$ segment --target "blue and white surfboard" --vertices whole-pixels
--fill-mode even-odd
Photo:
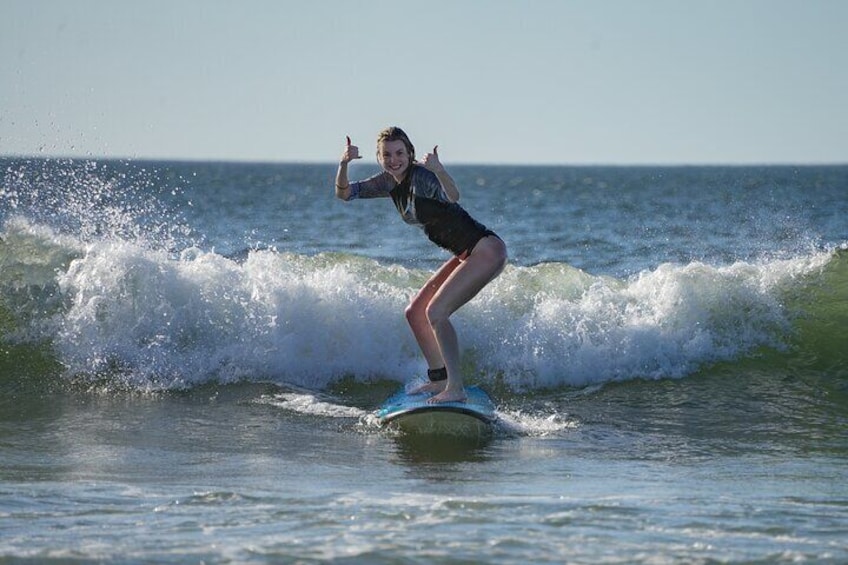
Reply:
[[[477,386],[468,386],[464,388],[468,399],[464,402],[450,402],[430,404],[426,401],[432,397],[432,393],[411,394],[402,389],[387,399],[375,413],[380,424],[395,427],[407,433],[470,436],[478,436],[491,433],[496,419],[495,406],[487,393]]]

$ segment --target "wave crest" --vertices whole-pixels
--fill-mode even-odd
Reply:
[[[5,340],[47,341],[69,376],[116,379],[138,388],[185,388],[212,381],[262,380],[320,389],[343,377],[406,380],[426,369],[402,314],[407,301],[427,278],[426,272],[345,254],[296,255],[269,250],[253,251],[241,262],[193,246],[178,255],[118,238],[81,241],[57,235],[43,225],[7,221],[0,245],[0,278],[5,316],[15,321],[4,325]],[[594,276],[563,263],[508,268],[501,276],[454,316],[463,349],[464,369],[474,380],[499,381],[517,390],[593,384],[640,378],[680,378],[713,363],[746,357],[763,348],[786,350],[815,347],[826,335],[830,341],[814,355],[821,366],[843,361],[840,339],[832,338],[835,321],[844,320],[848,281],[845,252],[821,252],[789,259],[715,267],[703,263],[667,264],[625,280]]]

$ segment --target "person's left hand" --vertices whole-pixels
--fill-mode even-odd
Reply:
[[[423,156],[421,163],[425,168],[435,173],[438,173],[444,171],[444,167],[440,162],[437,150],[439,145],[435,145],[433,149],[432,153],[428,153]]]

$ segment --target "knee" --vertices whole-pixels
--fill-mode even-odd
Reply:
[[[416,296],[405,309],[405,317],[410,325],[415,325],[421,321],[426,319],[426,310],[425,312],[426,305]]]
[[[430,326],[435,329],[442,323],[448,319],[449,315],[435,303],[430,303],[425,310],[427,320]]]

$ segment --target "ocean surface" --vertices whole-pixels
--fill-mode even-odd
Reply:
[[[578,167],[448,166],[462,190],[463,207],[507,241],[511,261],[504,273],[455,316],[467,381],[488,389],[498,408],[499,424],[491,438],[473,441],[402,436],[377,426],[372,413],[384,398],[427,369],[402,316],[407,300],[448,255],[401,221],[389,200],[342,202],[333,198],[334,165],[116,161],[4,158],[0,168],[0,564],[21,563],[764,563],[847,563],[848,548],[848,166],[774,167]],[[363,163],[351,171],[357,179],[377,170]]]

